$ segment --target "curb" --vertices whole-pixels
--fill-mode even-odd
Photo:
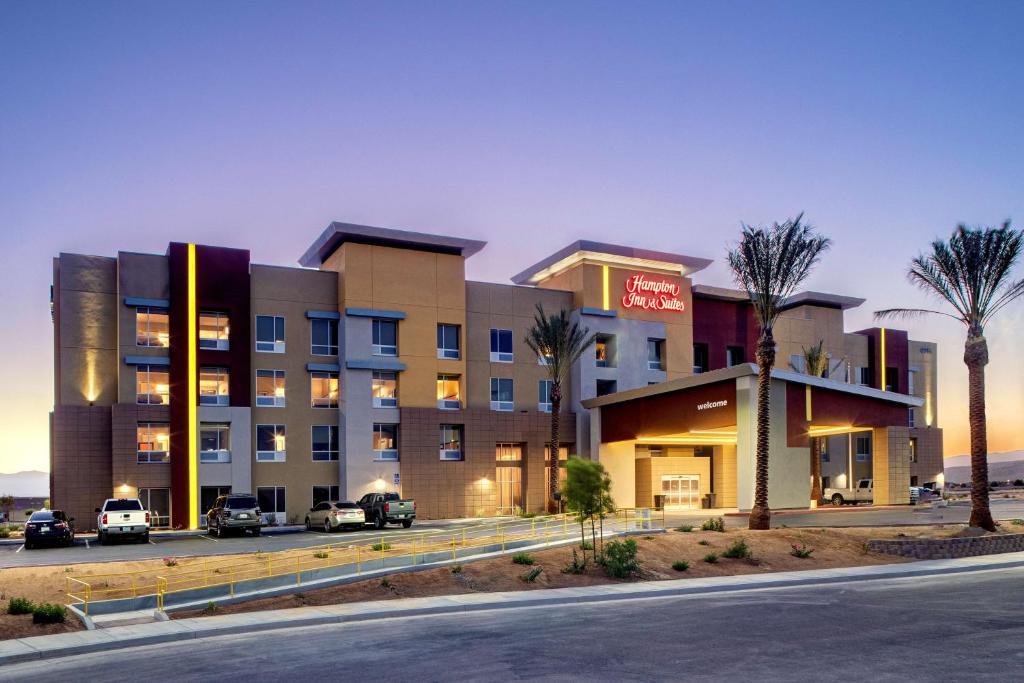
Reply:
[[[851,568],[661,581],[541,590],[459,595],[296,608],[157,622],[138,625],[0,641],[0,665],[194,639],[317,625],[367,622],[390,618],[465,613],[503,609],[552,606],[624,600],[669,598],[753,590],[943,575],[1024,567],[1024,553],[1012,553],[1012,558],[985,562],[970,558]]]

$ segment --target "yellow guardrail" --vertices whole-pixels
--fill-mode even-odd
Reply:
[[[503,551],[507,544],[524,540],[548,543],[578,532],[578,519],[572,514],[557,515],[473,524],[454,529],[443,529],[424,532],[392,532],[357,541],[341,540],[331,543],[271,552],[258,552],[228,559],[218,556],[182,560],[164,567],[127,572],[66,576],[65,587],[68,603],[88,612],[90,601],[156,596],[157,609],[163,610],[165,594],[201,588],[227,586],[230,595],[234,595],[237,584],[250,580],[294,575],[296,586],[302,586],[302,572],[346,565],[355,566],[355,575],[361,575],[365,563],[407,556],[414,565],[417,558],[429,553],[450,552],[453,560],[470,549],[499,545]],[[613,533],[630,529],[651,528],[658,522],[664,527],[664,513],[645,509],[621,509],[604,519],[605,531]]]

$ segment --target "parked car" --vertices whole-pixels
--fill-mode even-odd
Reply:
[[[150,512],[146,510],[139,499],[107,499],[101,508],[96,508],[98,541],[102,544],[106,544],[113,537],[133,537],[144,542],[149,542],[150,518]]]
[[[208,533],[212,536],[222,537],[231,531],[237,530],[241,533],[249,532],[254,536],[261,535],[262,520],[256,497],[250,494],[233,493],[218,497],[215,501],[212,508],[206,513]]]
[[[365,525],[366,517],[362,508],[356,502],[346,501],[330,502],[325,501],[311,508],[305,519],[305,525],[307,530],[314,528],[321,528],[328,533],[340,528],[355,529],[360,529]]]
[[[62,510],[41,510],[33,513],[25,524],[24,534],[24,543],[25,549],[29,550],[44,544],[58,544],[69,546],[74,544],[74,518],[68,518]]]
[[[856,504],[860,502],[873,502],[873,479],[859,479],[855,488],[826,488],[824,491],[824,499],[829,500],[833,505],[838,506],[846,504]]]
[[[396,493],[369,493],[360,498],[357,504],[365,512],[366,521],[373,524],[375,529],[383,529],[386,524],[400,524],[405,528],[410,528],[416,516],[416,505],[413,499],[403,499]]]

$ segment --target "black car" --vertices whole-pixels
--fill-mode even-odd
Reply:
[[[248,531],[257,537],[261,534],[262,520],[261,513],[255,496],[248,494],[228,494],[217,498],[213,506],[207,513],[207,526],[210,536],[224,537],[230,531],[236,530],[242,533]]]
[[[33,513],[25,525],[25,549],[32,549],[40,545],[49,544],[56,544],[71,546],[74,542],[74,518],[70,518],[61,510],[41,510]]]

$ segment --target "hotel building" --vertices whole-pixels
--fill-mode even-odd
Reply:
[[[751,390],[757,379],[752,357],[758,332],[749,302],[741,292],[692,282],[708,259],[586,241],[573,243],[501,284],[465,280],[465,260],[486,246],[480,241],[332,222],[292,268],[254,264],[247,250],[172,242],[164,255],[120,252],[114,257],[61,254],[53,260],[54,408],[51,417],[51,501],[86,523],[103,498],[139,496],[164,526],[195,528],[216,496],[229,491],[256,493],[265,517],[300,523],[307,509],[325,499],[355,499],[369,491],[395,491],[416,500],[421,518],[483,516],[544,509],[551,408],[546,368],[523,342],[539,304],[549,313],[563,308],[598,337],[595,345],[572,369],[564,399],[559,457],[599,458],[610,469],[619,506],[750,508],[752,492]],[[909,484],[942,481],[942,436],[937,424],[935,344],[909,340],[903,331],[877,328],[845,333],[843,313],[863,300],[805,291],[790,298],[776,330],[779,366],[773,381],[772,507],[807,507],[809,495],[809,436],[827,436],[822,469],[831,486],[874,475],[877,502],[906,502]],[[829,379],[816,379],[785,369],[790,361],[799,369],[801,349],[821,341],[834,363]]]

